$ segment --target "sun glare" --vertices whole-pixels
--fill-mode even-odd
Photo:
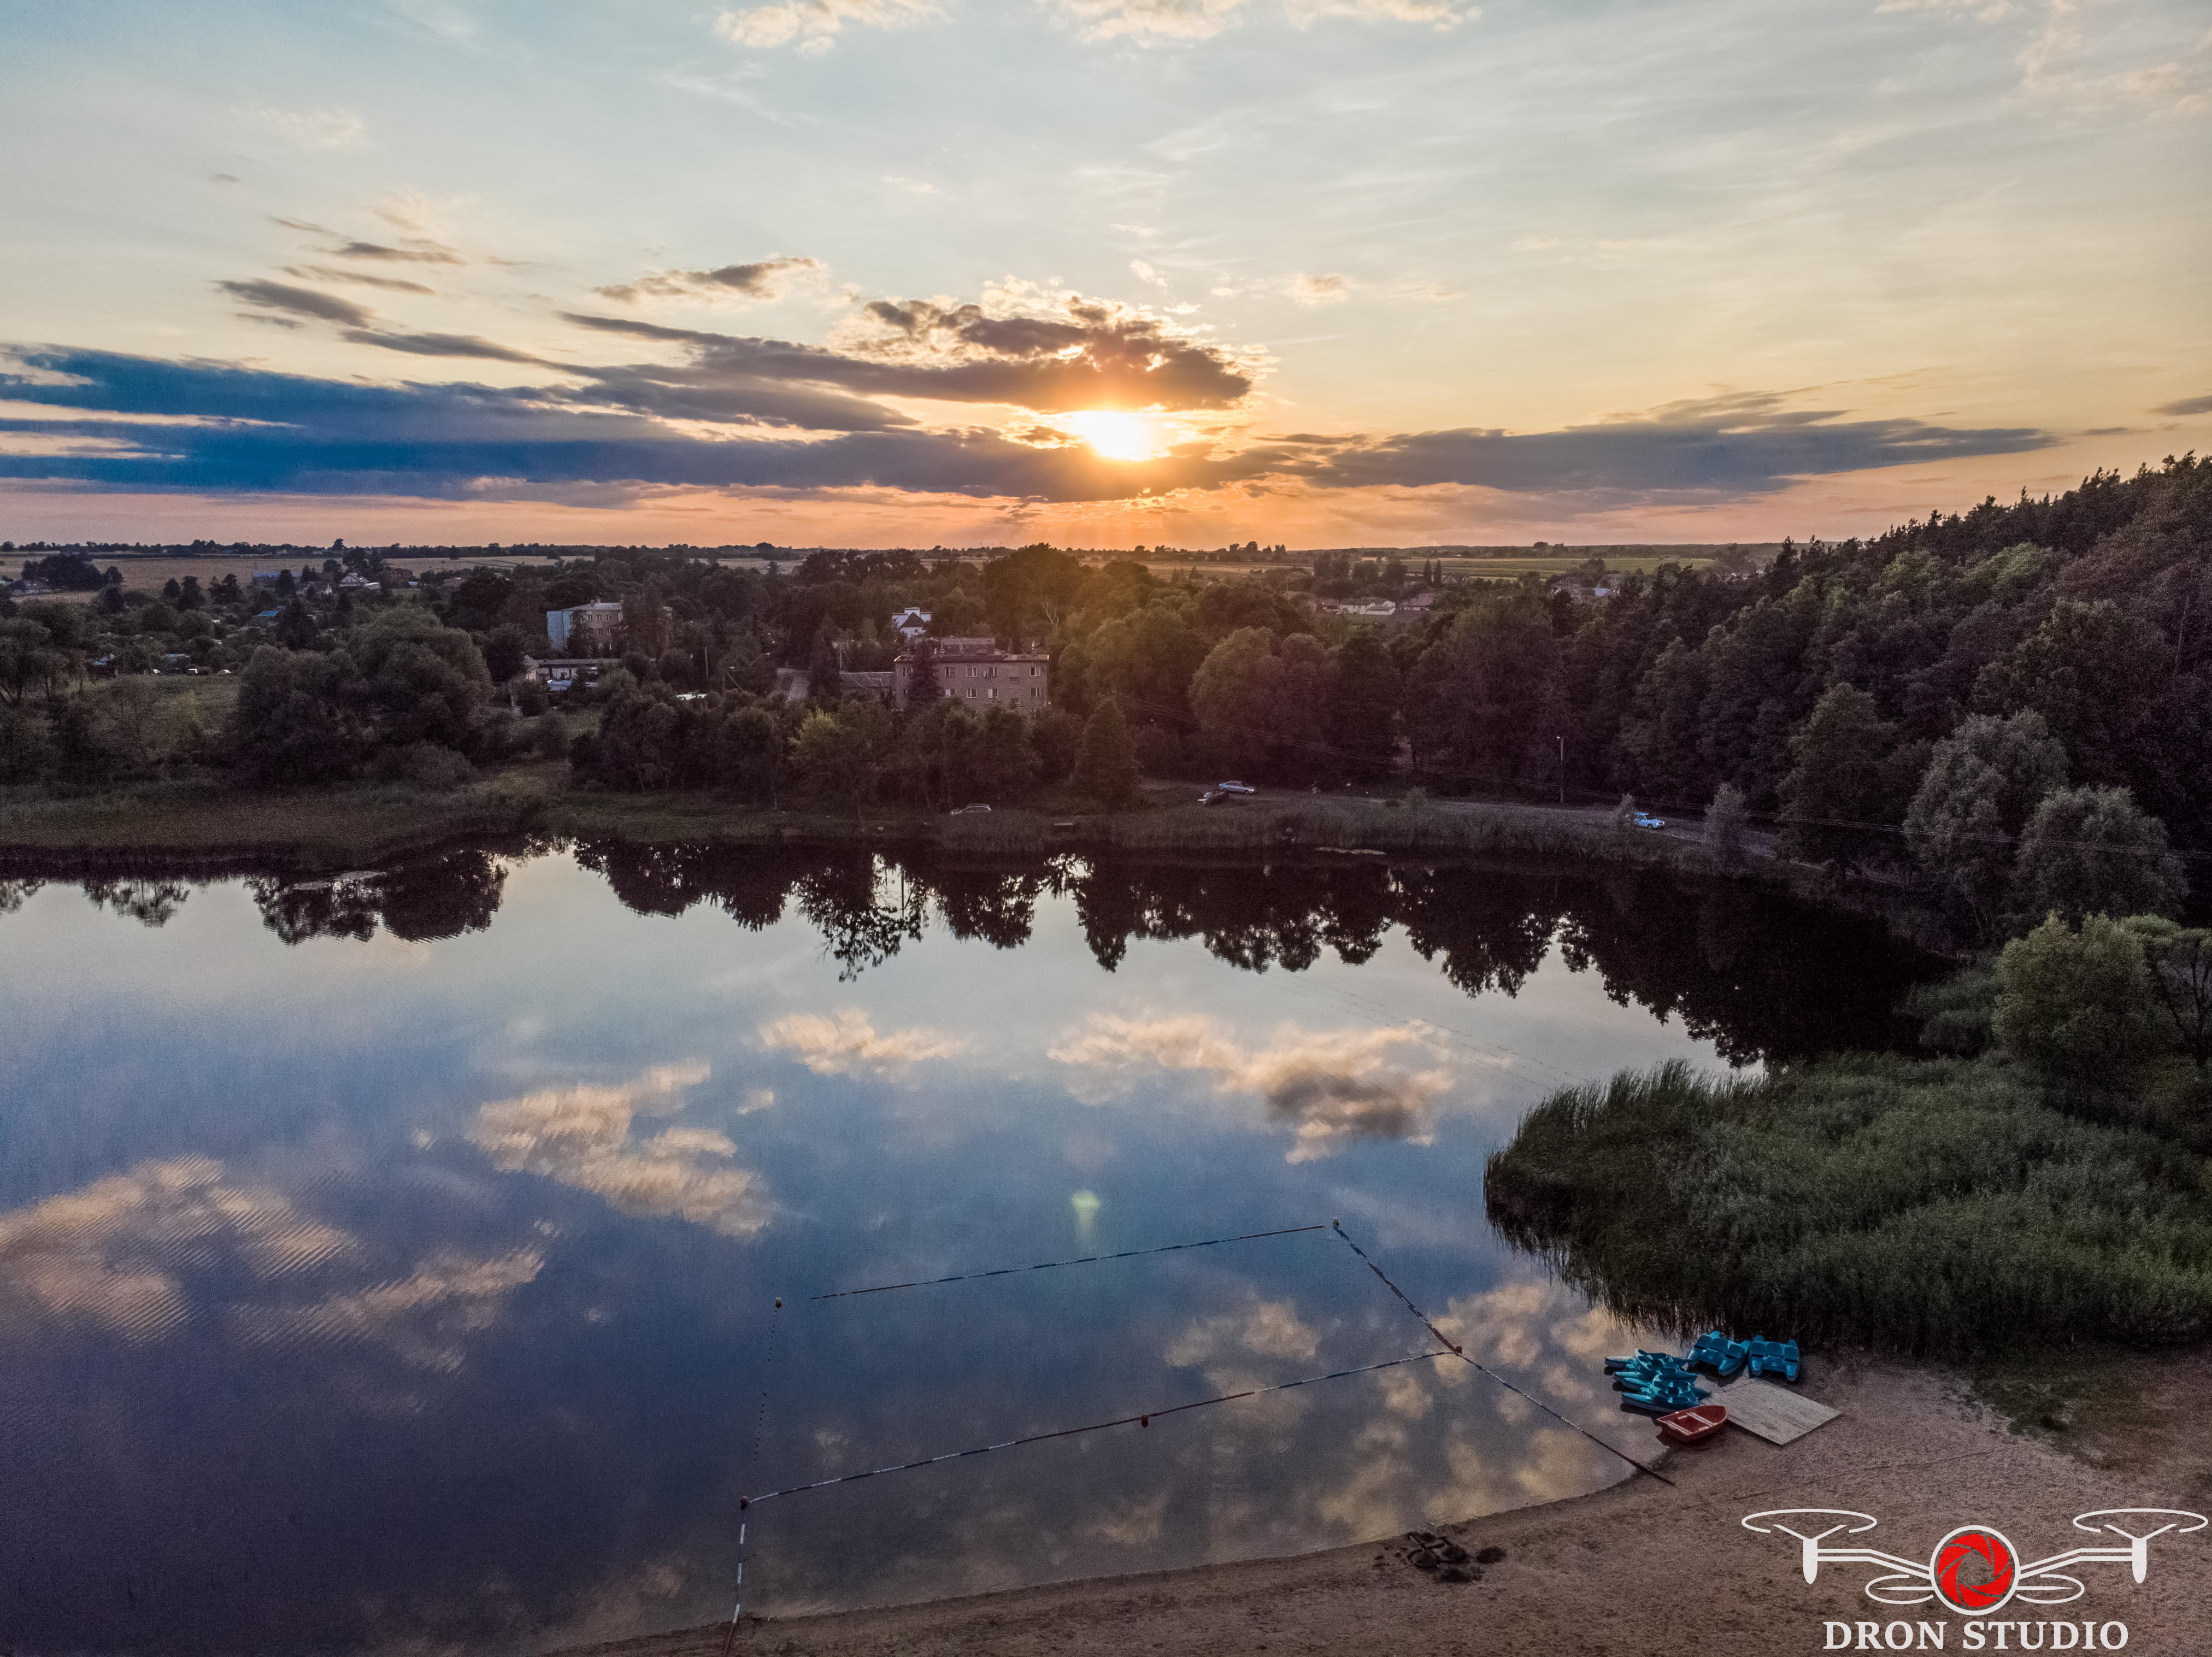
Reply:
[[[1159,421],[1154,417],[1118,411],[1094,411],[1070,413],[1059,417],[1059,423],[1072,429],[1103,459],[1137,462],[1155,458],[1165,449]]]

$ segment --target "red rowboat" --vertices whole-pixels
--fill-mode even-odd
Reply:
[[[1727,1422],[1726,1408],[1716,1403],[1706,1403],[1658,1417],[1657,1423],[1663,1439],[1670,1444],[1697,1445],[1709,1443],[1718,1435]]]

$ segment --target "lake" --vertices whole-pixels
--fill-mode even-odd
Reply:
[[[518,1652],[726,1619],[744,1535],[745,1609],[773,1616],[1320,1548],[1600,1488],[1650,1447],[1649,1423],[1619,1412],[1596,1361],[1633,1339],[1485,1223],[1483,1163],[1554,1087],[1676,1057],[1715,1069],[1911,1039],[1894,1006],[1938,966],[1856,921],[1743,886],[1367,858],[1200,867],[1059,860],[1018,868],[838,853],[584,844],[452,852],[338,878],[0,882],[0,1636],[15,1652],[350,1650],[428,1642]],[[1066,1435],[786,1496],[786,1488],[1052,1433]],[[1348,1244],[1356,1243],[1474,1363],[1449,1356]]]

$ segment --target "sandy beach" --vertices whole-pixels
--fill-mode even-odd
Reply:
[[[1828,1564],[1809,1586],[1790,1538],[1746,1531],[1745,1514],[1782,1508],[1846,1508],[1880,1521],[1856,1544],[1923,1560],[1948,1532],[1973,1522],[1998,1529],[2031,1561],[2094,1542],[2071,1527],[2076,1514],[2124,1506],[2212,1510],[2212,1449],[2201,1430],[2212,1364],[2197,1353],[2144,1362],[2124,1404],[2077,1429],[2074,1456],[2019,1432],[1972,1399],[1960,1378],[1941,1368],[1872,1360],[1819,1365],[1804,1390],[1844,1414],[1795,1444],[1776,1447],[1732,1428],[1713,1447],[1656,1458],[1669,1484],[1640,1475],[1594,1495],[1443,1527],[1457,1545],[1492,1560],[1456,1584],[1410,1564],[1401,1537],[1310,1555],[1103,1580],[838,1615],[744,1622],[734,1649],[783,1657],[959,1657],[1139,1653],[1178,1654],[1329,1653],[1449,1657],[1481,1653],[1698,1653],[1707,1657],[1827,1649],[1828,1622],[1858,1623],[1946,1622],[1944,1650],[1971,1649],[1965,1618],[1875,1604],[1862,1593],[1875,1567]],[[2063,1607],[2011,1604],[1996,1619],[2095,1623],[2124,1623],[2130,1653],[2200,1654],[2212,1641],[2212,1532],[2156,1540],[2142,1586],[2118,1563],[2077,1567],[2087,1594]],[[723,1650],[730,1630],[722,1625],[577,1649],[597,1657],[708,1657]],[[2073,1641],[2039,1629],[2027,1636],[2063,1649]]]

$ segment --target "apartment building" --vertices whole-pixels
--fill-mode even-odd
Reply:
[[[934,642],[933,666],[940,695],[980,710],[996,705],[1010,707],[1025,715],[1039,714],[1050,705],[1048,655],[1042,651],[1004,651],[991,638],[953,637]],[[906,708],[917,653],[910,649],[897,655],[893,664],[892,691],[895,705]]]

